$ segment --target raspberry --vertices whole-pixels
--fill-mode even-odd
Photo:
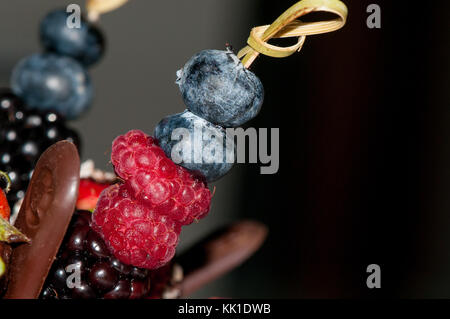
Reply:
[[[146,206],[152,208],[157,214],[164,215],[182,225],[187,225],[206,216],[209,211],[211,198],[211,194],[205,183],[201,179],[182,167],[176,165],[167,157],[162,149],[156,144],[156,140],[139,130],[134,130],[115,139],[113,143],[111,159],[117,173],[125,182],[133,197]]]
[[[155,269],[164,265],[173,258],[181,229],[180,225],[164,215],[159,214],[151,207],[138,202],[130,195],[129,188],[125,185],[116,184],[103,191],[99,199],[92,221],[92,228],[100,234],[117,259],[126,264],[142,268]]]
[[[150,269],[156,269],[166,264],[174,255],[182,225],[187,225],[206,216],[210,209],[211,194],[204,181],[187,170],[174,164],[166,155],[153,138],[138,130],[133,130],[122,136],[117,137],[113,142],[111,159],[117,173],[123,180],[122,184],[114,185],[103,191],[99,199],[94,213],[92,226],[102,237],[110,249],[121,262],[138,267]]]
[[[118,176],[126,180],[132,176],[136,175],[137,171],[142,170],[147,171],[152,169],[156,166],[158,159],[158,151],[163,152],[155,144],[155,140],[139,130],[133,130],[122,136],[117,137],[113,142],[111,159]]]

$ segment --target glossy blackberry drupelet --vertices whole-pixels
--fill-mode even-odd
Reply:
[[[151,296],[151,272],[148,270],[130,266],[123,264],[113,257],[106,245],[99,235],[91,229],[90,225],[92,213],[85,211],[77,211],[74,215],[73,219],[56,259],[48,276],[40,298],[49,299],[94,298],[117,299],[132,299],[145,298]],[[70,265],[75,265],[79,268],[81,276],[81,285],[72,289],[67,286],[67,279],[74,271],[68,272],[64,269]]]
[[[102,33],[97,27],[82,19],[81,21],[80,28],[69,28],[67,22],[71,14],[63,10],[57,10],[49,13],[42,21],[40,27],[40,35],[42,44],[46,50],[62,55],[68,56],[77,60],[85,66],[89,66],[99,61],[104,54],[105,46],[105,41]]]
[[[34,167],[40,155],[51,145],[58,141],[66,139],[75,143],[80,150],[80,139],[77,133],[73,130],[67,127],[64,118],[58,114],[52,111],[44,112],[25,110],[22,100],[15,95],[8,89],[0,89],[0,170],[7,172],[12,180],[12,185],[11,190],[7,195],[10,205],[13,206],[15,202],[23,197],[29,182]]]
[[[154,134],[167,157],[171,158],[174,162],[194,172],[198,173],[205,178],[207,182],[212,182],[219,179],[230,171],[234,164],[235,160],[235,152],[234,137],[228,136],[223,128],[214,125],[202,118],[186,110],[185,112],[169,116],[163,119],[156,127]],[[184,133],[175,129],[185,129],[185,135],[174,136],[174,140],[171,134]]]
[[[256,75],[245,68],[235,54],[229,50],[225,51],[215,50],[206,50],[198,53],[191,58],[186,64],[182,70],[178,71],[178,83],[185,103],[188,109],[193,113],[215,124],[225,127],[237,127],[247,122],[255,117],[259,112],[263,102],[264,96],[264,91],[262,83]]]
[[[91,103],[93,95],[93,90],[90,78],[88,74],[82,65],[72,58],[60,56],[54,54],[46,53],[44,54],[35,54],[28,57],[19,62],[14,69],[11,80],[12,88],[15,94],[21,97],[29,108],[43,111],[50,110],[55,110],[70,120],[76,119],[87,110]]]

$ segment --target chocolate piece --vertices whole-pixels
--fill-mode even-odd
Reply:
[[[177,263],[183,267],[184,275],[184,280],[176,286],[181,290],[182,297],[188,296],[208,283],[223,275],[241,264],[260,248],[266,237],[268,231],[266,226],[258,222],[252,221],[242,221],[212,234],[190,249],[177,259]]]
[[[75,145],[67,141],[63,141],[55,144],[46,150],[40,158],[36,166],[17,219],[15,225],[22,232],[31,239],[31,244],[23,244],[13,249],[10,268],[9,283],[5,298],[18,299],[34,299],[38,297],[65,234],[75,208],[78,193],[79,181],[80,159]]]

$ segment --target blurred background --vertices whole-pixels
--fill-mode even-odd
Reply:
[[[267,242],[253,258],[232,273],[199,291],[194,297],[331,298],[413,297],[450,298],[450,124],[450,2],[427,4],[427,11],[419,10],[408,1],[345,0],[350,12],[347,25],[338,32],[307,38],[302,52],[286,59],[259,58],[251,68],[263,81],[267,94],[261,114],[248,126],[280,129],[280,169],[277,175],[259,175],[259,165],[239,165],[225,178],[211,186],[217,187],[210,216],[185,230],[182,235],[180,252],[216,228],[241,218],[252,218],[266,223],[271,228]],[[83,159],[93,158],[99,168],[110,170],[109,153],[112,139],[131,129],[141,129],[150,134],[157,123],[165,116],[183,111],[183,103],[175,81],[175,73],[195,53],[203,49],[223,49],[228,41],[237,50],[244,46],[251,27],[270,23],[296,1],[229,0],[159,1],[132,0],[126,6],[101,18],[100,25],[108,40],[106,57],[91,71],[96,96],[93,108],[82,120],[71,123],[83,137]],[[2,43],[0,54],[0,86],[8,86],[11,71],[18,60],[39,50],[38,24],[48,11],[78,1],[42,0],[0,1],[0,36]],[[372,3],[381,5],[382,29],[368,29],[366,7]],[[368,264],[381,265],[381,289],[369,290],[366,285]]]

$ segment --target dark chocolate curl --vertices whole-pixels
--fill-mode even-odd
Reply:
[[[13,249],[11,261],[8,287],[5,297],[13,299],[34,299],[39,297],[43,285],[63,239],[75,208],[80,180],[80,159],[75,145],[67,141],[63,141],[55,144],[45,151],[40,158],[37,164],[16,221],[15,226],[31,240],[31,244],[23,244]]]
[[[184,273],[184,278],[182,282],[175,286],[181,290],[182,297],[186,297],[190,295],[207,284],[220,277],[237,267],[245,261],[259,249],[265,240],[268,230],[266,226],[258,222],[249,220],[245,220],[224,228],[212,234],[181,255],[176,261],[183,267]]]

